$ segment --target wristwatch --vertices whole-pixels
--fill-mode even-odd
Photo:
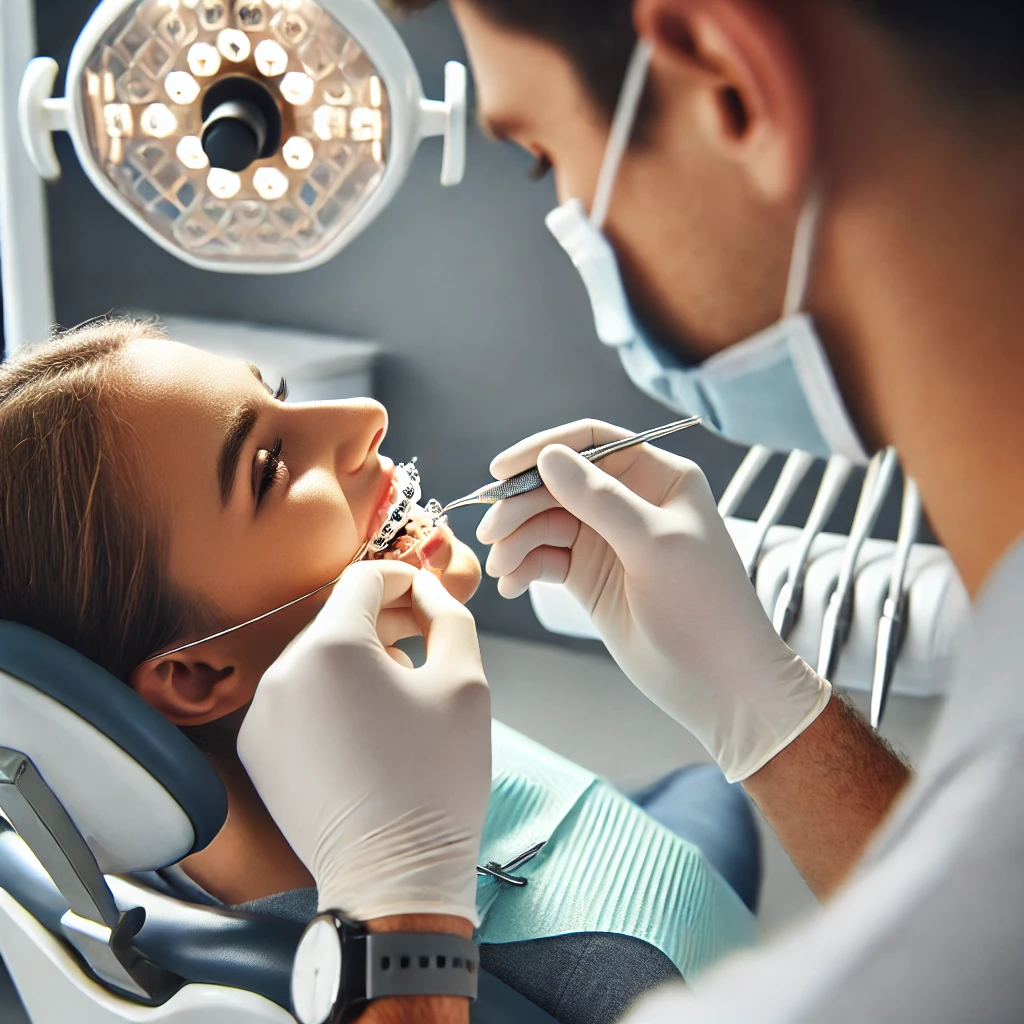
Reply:
[[[337,911],[328,911],[315,917],[304,931],[296,951],[291,980],[292,1009],[300,1024],[345,1024],[358,1018],[372,1000],[398,996],[451,996],[477,999],[479,956],[475,941],[458,935],[425,933],[370,933],[364,925]]]

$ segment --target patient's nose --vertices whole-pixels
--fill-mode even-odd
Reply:
[[[325,410],[329,419],[329,435],[335,447],[334,458],[336,472],[340,475],[347,475],[358,471],[378,448],[386,432],[388,424],[387,412],[380,403],[368,398],[330,402]]]

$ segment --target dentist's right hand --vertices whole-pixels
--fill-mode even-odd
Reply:
[[[287,649],[262,678],[238,736],[238,753],[259,794],[284,835],[317,882],[321,910],[338,909],[362,921],[411,914],[452,915],[477,925],[475,870],[490,788],[490,703],[472,616],[431,573],[393,562],[367,562],[349,567],[312,624]],[[426,640],[426,662],[416,669],[389,646],[411,630],[393,624],[409,614]]]
[[[523,593],[534,579],[564,584],[586,609],[611,654],[631,681],[655,703],[692,732],[716,760],[730,781],[746,780],[802,733],[827,705],[832,689],[776,634],[750,582],[702,472],[694,463],[650,445],[636,446],[592,465],[576,451],[627,436],[627,430],[587,419],[532,436],[502,453],[491,464],[491,474],[502,480],[536,464],[547,487],[494,505],[479,524],[477,539],[493,546],[485,570],[499,579],[499,591],[509,599]]]

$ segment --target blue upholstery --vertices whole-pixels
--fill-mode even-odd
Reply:
[[[227,796],[222,783],[205,756],[177,729],[131,689],[84,656],[44,634],[15,622],[0,621],[0,668],[51,697],[94,726],[147,770],[174,798],[191,821],[195,837],[193,852],[204,848],[217,835],[227,816]]]

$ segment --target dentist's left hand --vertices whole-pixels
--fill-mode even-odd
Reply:
[[[238,754],[269,811],[318,884],[320,909],[339,909],[361,920],[408,914],[454,915],[477,925],[475,869],[490,788],[490,704],[473,617],[430,573],[396,563],[358,563],[346,571],[319,615],[264,675],[238,736]],[[426,664],[414,669],[392,657],[381,638],[381,610],[400,603],[404,595],[411,598],[411,613],[426,640]]]

